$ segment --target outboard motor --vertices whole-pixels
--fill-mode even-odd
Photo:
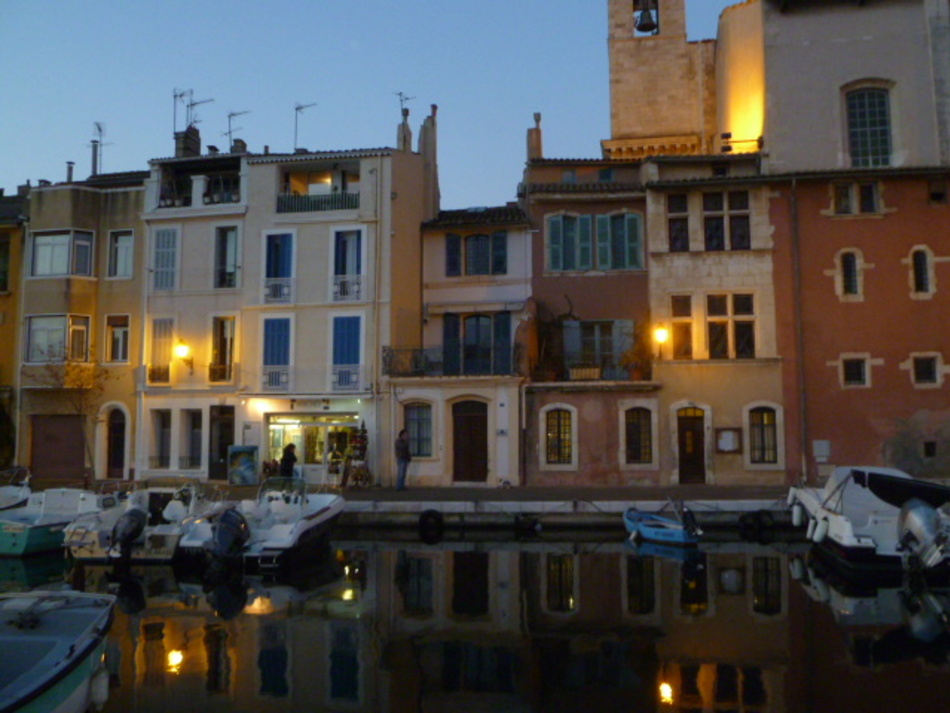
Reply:
[[[938,565],[946,559],[948,554],[948,539],[939,515],[935,508],[918,498],[912,498],[902,505],[898,523],[898,535],[901,548],[914,558],[914,564],[923,569],[929,569]]]
[[[211,551],[215,557],[224,558],[231,558],[241,555],[250,537],[250,528],[244,516],[236,508],[228,508],[215,519],[213,526],[212,544]]]
[[[112,530],[109,555],[113,557],[129,558],[131,552],[132,543],[143,533],[147,518],[147,514],[142,510],[136,507],[132,507],[118,519]]]

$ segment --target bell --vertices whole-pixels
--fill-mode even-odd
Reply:
[[[636,31],[643,33],[652,33],[656,31],[658,27],[650,9],[644,9],[639,14],[635,26]]]

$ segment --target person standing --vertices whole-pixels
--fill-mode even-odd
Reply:
[[[397,473],[396,490],[406,490],[405,483],[409,464],[411,460],[409,437],[408,433],[406,429],[402,429],[399,433],[395,445],[395,455],[397,467]]]
[[[295,443],[289,443],[284,447],[282,457],[279,466],[279,475],[283,477],[294,477],[294,470],[297,459],[295,453]]]

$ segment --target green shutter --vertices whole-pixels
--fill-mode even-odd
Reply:
[[[609,216],[603,215],[596,215],[597,233],[597,255],[598,267],[603,270],[611,268],[610,239],[610,220]]]
[[[548,247],[549,251],[548,260],[548,269],[554,271],[562,270],[563,259],[562,258],[562,242],[563,216],[553,216],[548,219]]]
[[[639,214],[628,214],[625,218],[626,244],[626,268],[641,269],[644,267],[642,238],[641,221]]]
[[[581,356],[582,349],[581,342],[581,323],[575,320],[563,321],[564,362],[566,367],[579,363]]]
[[[577,269],[591,269],[592,265],[592,215],[581,216],[578,220],[578,258]]]

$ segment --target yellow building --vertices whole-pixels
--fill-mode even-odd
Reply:
[[[19,303],[20,267],[24,235],[23,228],[26,218],[27,201],[24,195],[4,196],[0,190],[0,468],[13,465],[15,453],[15,373],[17,338],[17,319]]]

